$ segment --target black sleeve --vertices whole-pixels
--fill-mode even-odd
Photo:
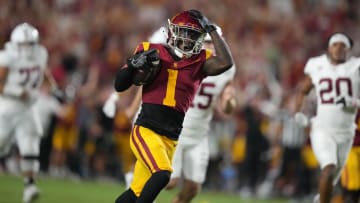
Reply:
[[[132,79],[133,69],[129,68],[121,68],[117,73],[115,78],[114,87],[117,92],[121,92],[127,90],[132,84]]]

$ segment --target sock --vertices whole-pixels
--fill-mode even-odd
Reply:
[[[168,183],[169,182],[171,173],[168,171],[162,170],[164,171],[160,171],[153,174],[152,175],[146,183],[141,193],[136,202],[137,203],[149,203],[154,201],[160,192]]]
[[[130,189],[127,190],[120,195],[115,201],[115,203],[135,203],[137,198],[133,191]]]

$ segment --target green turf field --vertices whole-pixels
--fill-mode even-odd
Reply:
[[[119,194],[124,190],[124,187],[118,184],[110,183],[103,183],[63,180],[58,180],[42,177],[37,182],[42,192],[40,199],[35,203],[113,203],[115,198]],[[0,203],[21,203],[23,185],[22,182],[22,178],[18,177],[0,175]],[[261,203],[283,203],[286,201],[276,200],[241,200],[238,196],[226,194],[203,192],[192,203]],[[175,191],[163,191],[159,196],[156,203],[170,203]]]

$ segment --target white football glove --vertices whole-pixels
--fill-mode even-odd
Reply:
[[[114,118],[116,111],[117,102],[119,98],[119,95],[115,92],[113,92],[108,98],[104,104],[103,108],[102,109],[105,115],[110,118]]]
[[[309,125],[309,120],[307,116],[303,113],[301,112],[297,112],[294,116],[294,120],[297,125],[301,127],[305,127]]]

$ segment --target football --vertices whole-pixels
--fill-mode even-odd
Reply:
[[[146,84],[147,82],[146,83],[148,76],[149,78],[150,73],[149,72],[144,70],[145,69],[135,69],[133,75],[133,79],[132,77],[133,84],[138,86]]]
[[[145,57],[146,62],[141,65],[134,70],[132,81],[133,84],[138,86],[142,85],[146,85],[153,81],[157,75],[160,69],[160,63],[159,56],[156,50],[152,49],[153,50],[146,51],[138,54],[141,56],[136,57],[132,61],[139,60],[142,56],[146,56]]]
[[[144,68],[135,69],[134,71],[132,80],[133,84],[138,86],[142,85],[146,85],[150,83],[154,80],[158,73],[160,69],[160,66],[158,65],[148,65],[148,64],[143,67]]]

